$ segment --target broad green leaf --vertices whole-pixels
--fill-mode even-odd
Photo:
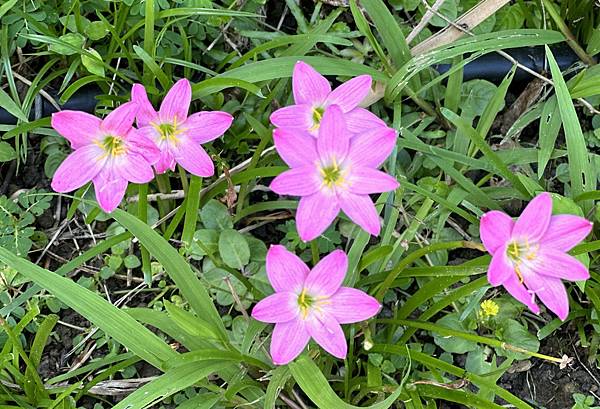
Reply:
[[[15,150],[12,145],[6,142],[1,141],[3,142],[0,142],[0,162],[7,162],[16,159],[17,155]]]
[[[82,63],[88,71],[92,74],[97,75],[104,78],[105,72],[104,67],[102,61],[102,57],[94,48],[89,48],[87,51],[94,56],[92,57],[82,53],[81,57]]]
[[[49,50],[61,55],[72,55],[77,53],[76,49],[82,49],[84,44],[85,39],[81,34],[75,33],[68,33],[61,36],[57,39],[61,42],[68,44],[69,45],[65,45],[58,43],[50,44]]]
[[[224,230],[233,228],[233,221],[226,206],[220,202],[214,199],[207,202],[200,211],[200,217],[202,223],[206,229],[211,229]]]
[[[232,229],[227,229],[221,232],[218,243],[219,253],[225,264],[230,267],[240,270],[246,265],[247,265],[250,259],[250,250],[247,242],[243,235],[237,231]]]
[[[450,353],[463,354],[477,349],[478,345],[477,343],[466,339],[442,334],[434,333],[434,342],[445,351]],[[436,322],[436,324],[446,328],[457,330],[463,332],[468,332],[467,328],[465,328],[463,322],[460,321],[458,316],[455,312],[444,316]]]

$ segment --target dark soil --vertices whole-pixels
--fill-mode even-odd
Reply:
[[[594,365],[587,362],[589,350],[576,345],[577,337],[566,328],[560,332],[556,333],[542,341],[540,352],[547,355],[558,357],[566,355],[574,359],[566,369],[560,369],[559,365],[538,359],[532,359],[533,366],[527,371],[503,375],[498,385],[504,388],[536,408],[557,409],[567,409],[572,407],[574,403],[572,395],[577,392],[587,395],[595,395],[600,386],[600,372]]]

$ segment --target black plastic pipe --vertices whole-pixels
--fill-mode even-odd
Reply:
[[[474,79],[484,79],[499,84],[512,68],[513,64],[509,60],[497,53],[493,52],[484,55],[465,65],[463,69],[463,80],[466,81]],[[549,70],[546,63],[545,47],[541,46],[534,47],[526,47],[510,49],[504,51],[521,64],[537,73],[542,73]],[[552,53],[556,60],[561,70],[567,69],[580,59],[566,43],[562,43],[551,48]],[[531,80],[533,76],[523,69],[517,69],[513,82],[522,82]],[[451,64],[441,64],[434,68],[441,73],[445,73],[451,68]]]
[[[465,81],[473,79],[484,79],[492,82],[499,83],[511,69],[513,64],[507,59],[496,53],[489,53],[465,65],[463,69],[463,77]],[[543,46],[508,49],[504,50],[520,63],[539,74],[547,70],[545,63],[545,50]],[[101,90],[95,87],[88,87],[77,92],[60,108],[89,112],[93,112],[97,102],[96,97],[101,94]],[[566,43],[551,47],[552,52],[561,70],[568,68],[580,59]],[[0,107],[0,124],[16,124],[18,119],[4,109]],[[522,69],[518,69],[512,82],[522,82],[531,80],[533,76]],[[43,104],[42,117],[46,117],[57,110],[54,106],[44,99]],[[443,73],[450,69],[451,64],[441,64],[435,67],[438,72]]]
[[[102,94],[102,91],[96,87],[91,86],[78,90],[65,104],[61,105],[61,109],[70,110],[78,110],[92,113],[96,107],[97,101],[96,97]],[[0,108],[0,124],[16,124],[18,119],[1,107]],[[42,113],[41,117],[46,117],[58,110],[47,100],[43,98]],[[30,121],[34,119],[34,111],[31,109],[29,117]],[[58,96],[54,95],[55,100],[58,100]]]

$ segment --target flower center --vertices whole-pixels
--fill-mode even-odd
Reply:
[[[315,300],[311,296],[306,294],[306,289],[303,289],[301,293],[298,298],[298,304],[300,308],[302,315],[303,318],[306,318],[308,314],[309,308],[314,305]]]
[[[333,188],[335,186],[339,187],[343,185],[345,181],[345,172],[333,157],[332,163],[328,166],[323,166],[319,169],[322,179],[322,183],[329,188]]]
[[[508,246],[507,253],[508,258],[512,261],[515,271],[519,279],[519,282],[522,284],[524,280],[521,270],[521,265],[530,263],[534,261],[537,257],[537,252],[539,249],[539,244],[531,246],[529,242],[526,238],[524,242],[520,242],[515,240],[511,242]]]
[[[317,107],[312,109],[312,113],[313,125],[310,129],[311,131],[315,131],[319,128],[322,117],[324,112],[324,108],[321,107]]]
[[[127,148],[122,138],[117,136],[109,135],[103,139],[100,145],[105,151],[107,155],[112,157],[119,156],[127,152]]]
[[[186,129],[178,128],[177,123],[177,118],[175,117],[172,123],[166,122],[158,124],[152,123],[151,125],[157,130],[160,135],[160,140],[165,140],[172,143],[176,143],[180,141],[178,135],[182,133]]]

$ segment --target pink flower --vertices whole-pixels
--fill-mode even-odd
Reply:
[[[390,191],[395,189],[400,185],[393,177],[377,169],[389,155],[395,146],[396,135],[394,130],[386,127],[380,127],[370,131],[357,134],[350,139],[343,113],[337,105],[332,105],[324,111],[317,139],[305,132],[294,132],[280,128],[275,130],[273,136],[276,149],[282,158],[291,168],[277,176],[269,187],[278,194],[301,196],[297,211],[296,220],[300,238],[305,241],[312,240],[321,234],[333,221],[341,209],[353,221],[372,235],[378,235],[381,228],[378,213],[368,194]]]
[[[128,183],[146,183],[153,179],[154,173],[151,166],[158,158],[158,150],[152,141],[140,134],[132,127],[137,110],[137,104],[129,102],[119,106],[102,120],[85,112],[64,110],[53,114],[51,122],[53,128],[60,134],[69,140],[74,151],[63,161],[54,174],[51,185],[54,190],[62,193],[76,190],[91,180],[94,184],[97,202],[104,211],[111,212],[118,206],[124,196]]]
[[[376,315],[381,307],[376,299],[359,290],[341,286],[348,267],[348,258],[343,251],[337,250],[324,257],[311,271],[302,260],[281,245],[270,246],[266,259],[266,267],[268,278],[276,292],[262,300],[253,308],[252,316],[259,321],[276,324],[272,336],[270,351],[274,364],[281,365],[290,362],[303,351],[311,337],[328,352],[337,358],[344,359],[347,353],[347,346],[345,336],[340,324],[354,323],[368,319]]]
[[[211,112],[207,111],[199,112],[188,116],[192,94],[191,85],[187,79],[181,79],[174,84],[165,97],[158,112],[154,110],[147,96],[145,88],[140,84],[134,84],[132,91],[132,100],[140,106],[137,116],[137,123],[142,133],[154,141],[160,150],[160,157],[155,166],[157,173],[163,173],[168,169],[174,170],[177,162],[190,173],[199,176],[207,177],[214,175],[214,166],[210,157],[200,145],[215,139],[223,134],[231,125],[233,118],[229,113],[217,111]]]
[[[316,137],[324,112],[327,107],[334,104],[339,106],[345,115],[348,131],[353,134],[370,130],[379,127],[386,127],[385,123],[369,111],[358,106],[370,92],[372,79],[367,75],[362,75],[354,78],[344,83],[332,91],[328,80],[306,63],[298,61],[294,68],[292,79],[293,92],[296,105],[287,106],[276,111],[270,117],[271,122],[277,127],[295,130],[307,131]]]
[[[527,306],[535,313],[539,313],[539,308],[534,300],[536,296],[563,321],[567,318],[569,310],[569,302],[566,290],[561,279],[572,281],[589,279],[589,272],[583,264],[567,253],[571,249],[588,235],[592,228],[592,223],[584,218],[567,214],[552,216],[552,200],[549,193],[541,193],[530,202],[516,221],[501,211],[490,211],[482,216],[480,226],[480,235],[485,247],[493,257],[488,270],[488,280],[494,287],[502,284],[512,296]]]

